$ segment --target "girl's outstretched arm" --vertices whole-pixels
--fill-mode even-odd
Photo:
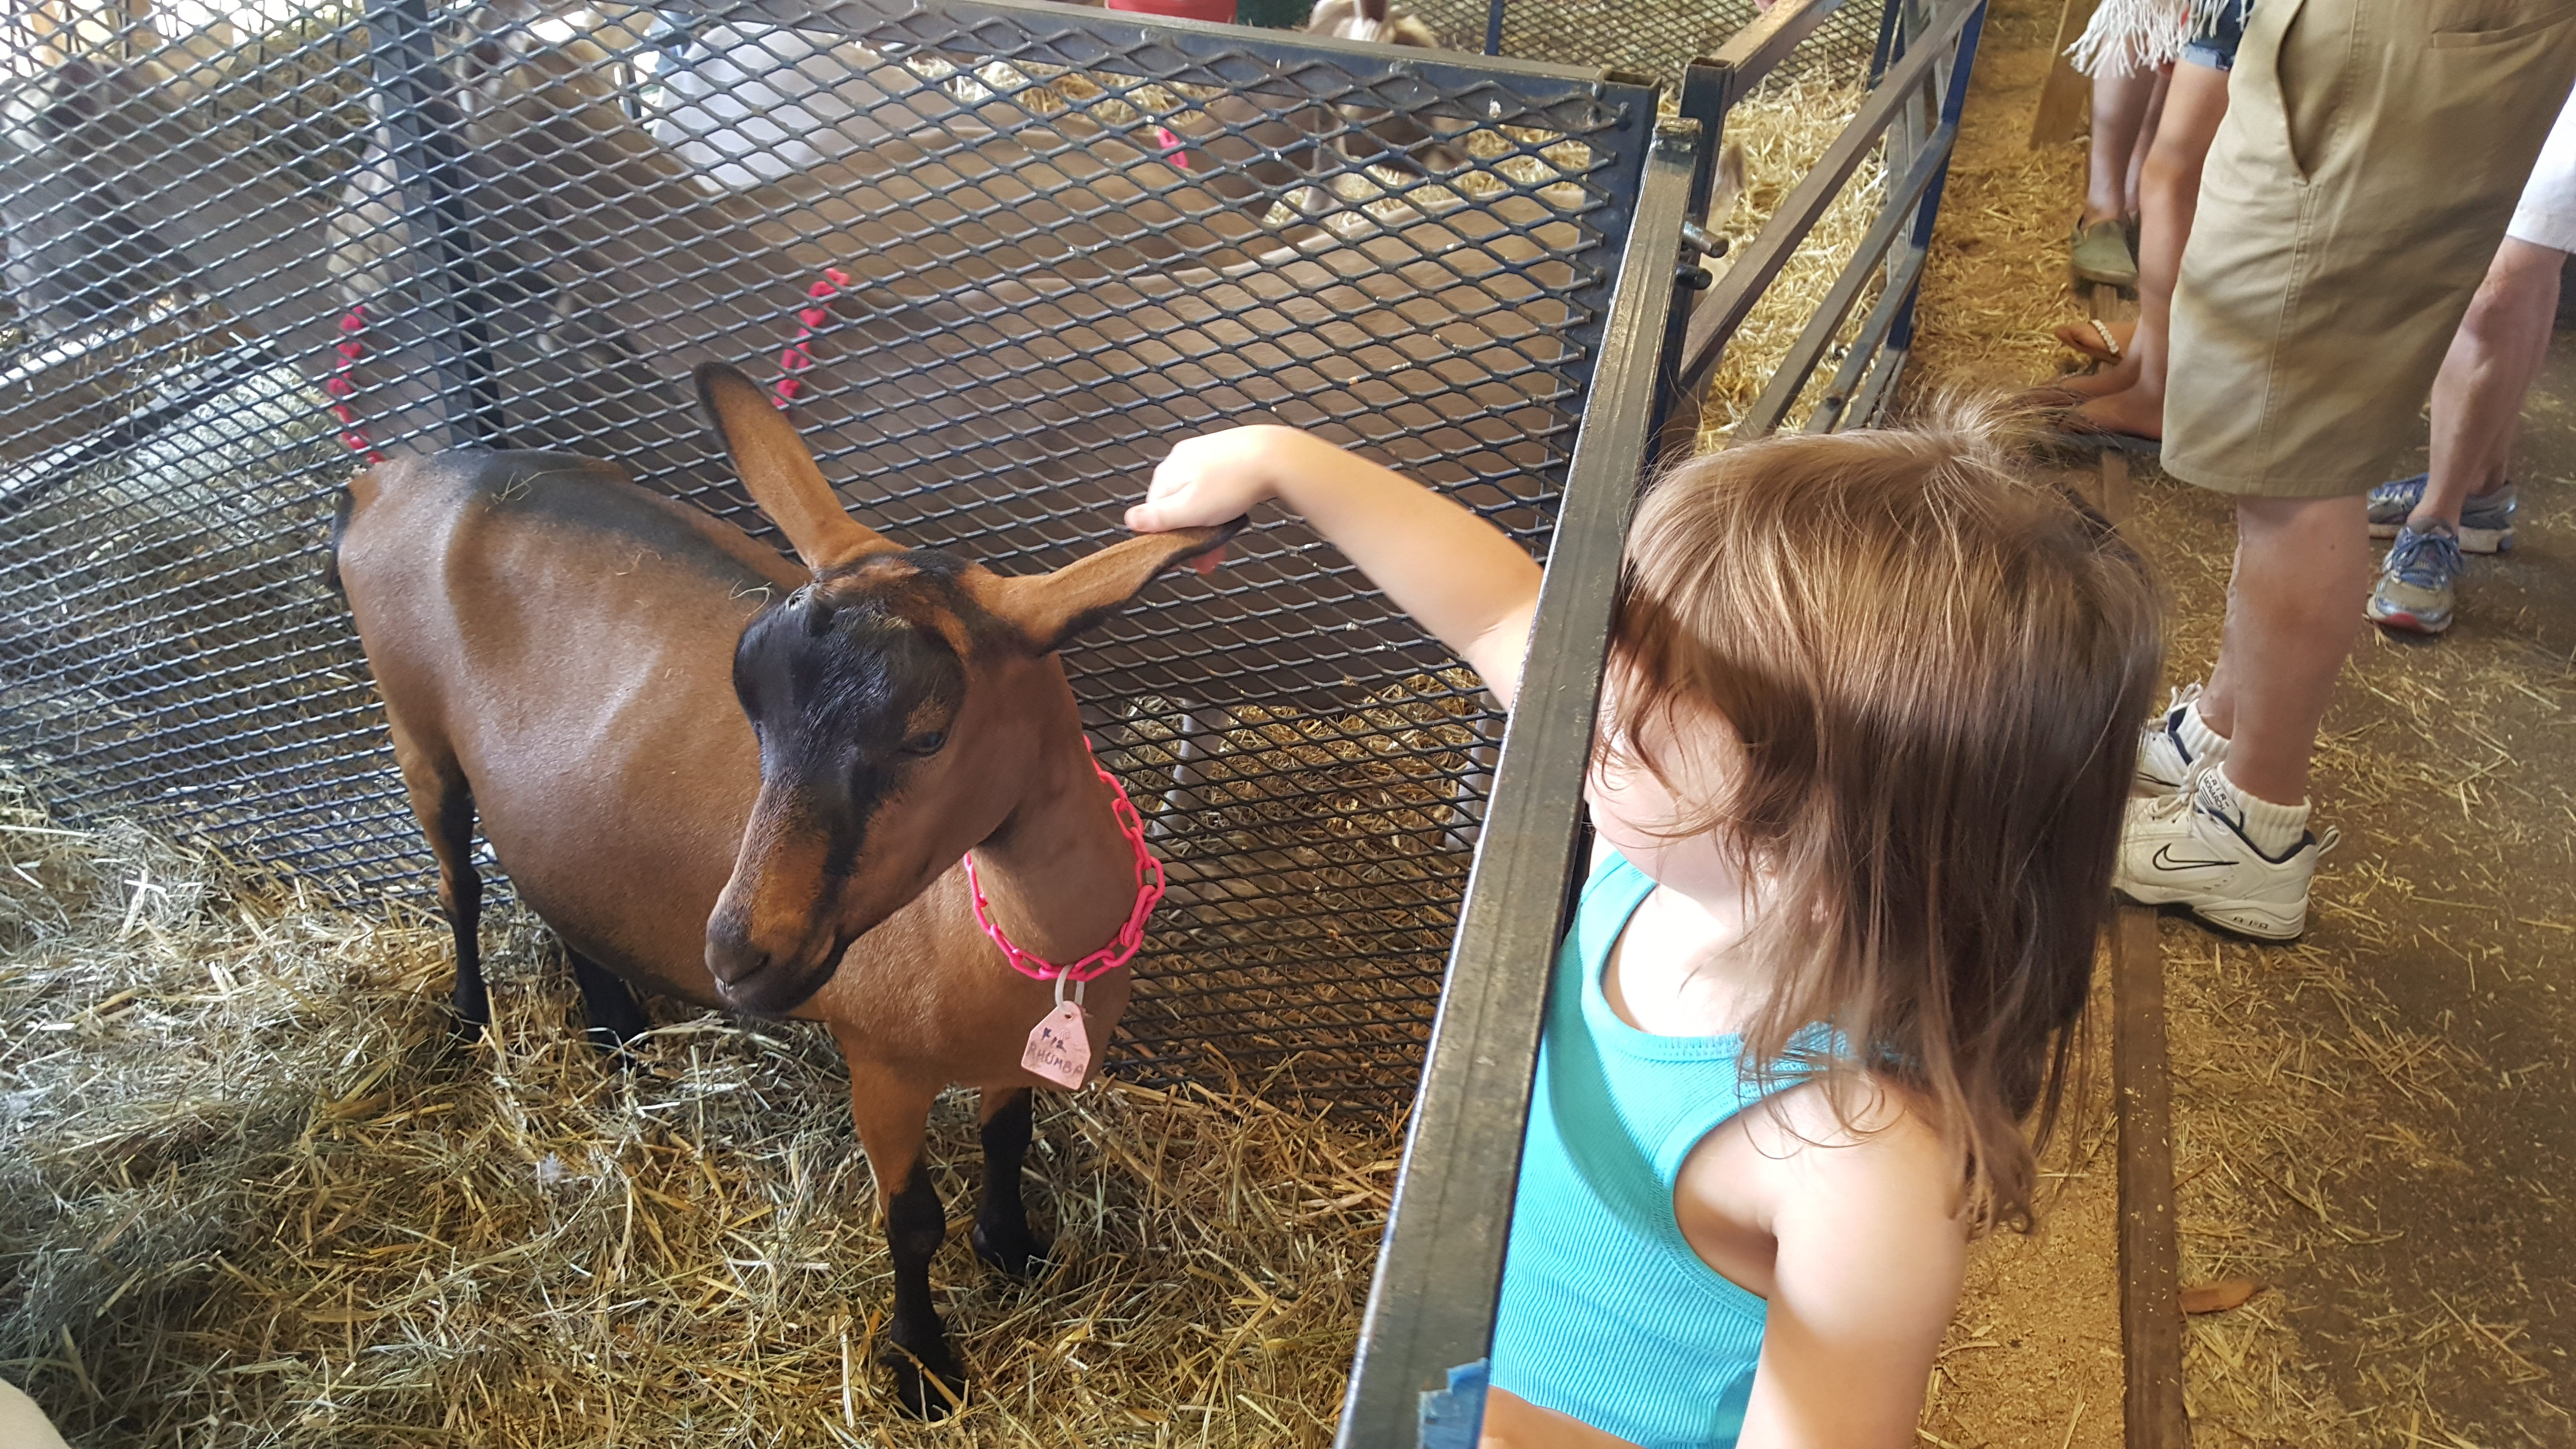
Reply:
[[[1515,697],[1540,581],[1540,568],[1502,532],[1465,509],[1404,477],[1294,428],[1259,424],[1181,441],[1157,469],[1146,499],[1125,515],[1131,530],[1153,532],[1224,522],[1273,497],[1301,516],[1396,603],[1475,670],[1507,709]]]

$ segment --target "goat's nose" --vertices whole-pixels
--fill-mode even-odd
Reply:
[[[709,922],[706,944],[706,965],[718,983],[729,985],[741,981],[763,970],[771,961],[768,952],[752,940],[743,919],[729,914],[720,914]]]

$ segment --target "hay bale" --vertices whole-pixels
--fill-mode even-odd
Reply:
[[[486,1047],[455,1048],[436,1004],[452,965],[443,927],[414,911],[311,910],[293,885],[254,890],[210,859],[128,827],[73,833],[46,817],[22,782],[0,775],[0,1357],[72,1437],[145,1443],[179,1430],[191,1443],[560,1445],[568,1442],[1320,1445],[1328,1443],[1395,1165],[1394,1124],[1295,1115],[1233,1090],[1106,1085],[1042,1105],[1031,1187],[1036,1220],[1057,1235],[1055,1268],[1027,1289],[991,1279],[968,1255],[961,1221],[933,1277],[976,1388],[962,1415],[930,1429],[904,1422],[876,1373],[890,1273],[836,1055],[819,1029],[662,1008],[639,1072],[614,1075],[582,1044],[573,992],[542,931],[520,916],[490,927],[495,1028]],[[954,1098],[935,1116],[932,1153],[952,1210],[971,1211],[974,1113]]]

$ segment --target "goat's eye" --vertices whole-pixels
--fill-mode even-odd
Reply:
[[[908,738],[903,745],[905,751],[914,755],[925,756],[935,754],[945,746],[946,736],[945,731],[931,731]]]

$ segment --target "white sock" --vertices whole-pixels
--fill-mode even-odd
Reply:
[[[2215,785],[2247,839],[2267,857],[2278,858],[2290,852],[2304,837],[2312,806],[2305,800],[2290,806],[2256,798],[2226,777],[2224,765],[2204,776],[2204,781]]]
[[[2214,753],[2223,752],[2228,739],[2210,728],[2201,714],[2197,700],[2185,705],[2176,733],[2189,759],[2196,761],[2212,758]]]

